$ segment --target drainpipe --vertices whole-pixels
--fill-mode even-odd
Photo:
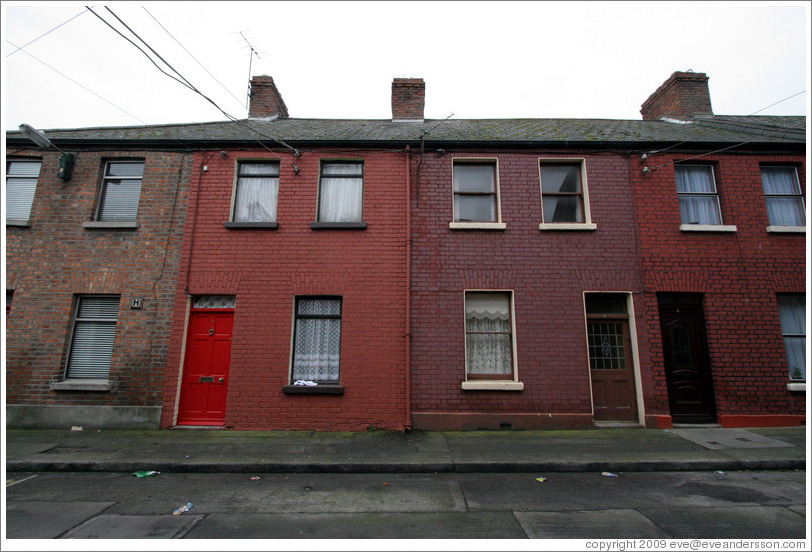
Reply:
[[[405,231],[406,235],[406,251],[405,318],[405,332],[404,336],[405,348],[405,386],[406,394],[404,431],[411,431],[411,310],[410,306],[411,286],[411,257],[412,245],[411,222],[410,191],[410,161],[411,157],[410,146],[406,144],[405,167],[406,176],[405,181],[405,199],[406,227]]]

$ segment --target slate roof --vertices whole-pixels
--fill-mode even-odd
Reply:
[[[805,116],[711,116],[686,122],[590,119],[470,119],[426,120],[422,122],[393,122],[389,120],[280,118],[273,120],[249,119],[235,121],[141,126],[43,130],[55,144],[102,143],[138,143],[142,145],[191,146],[198,147],[204,144],[226,144],[279,141],[292,145],[337,144],[391,145],[418,144],[425,138],[425,144],[437,147],[444,145],[539,145],[560,146],[613,144],[624,147],[646,143],[720,143],[798,144],[806,141]],[[26,140],[19,131],[6,131],[8,145],[19,145]]]

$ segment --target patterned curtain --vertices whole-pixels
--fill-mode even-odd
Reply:
[[[299,299],[297,307],[296,331],[293,376],[293,381],[300,380],[322,382],[339,382],[341,324],[340,313],[341,303],[339,299]],[[333,316],[336,318],[320,318],[320,316]]]
[[[504,376],[508,379],[512,378],[512,344],[509,299],[506,293],[467,293],[466,298],[466,331],[467,373],[474,375],[495,375]]]

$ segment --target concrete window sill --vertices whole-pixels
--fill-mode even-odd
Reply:
[[[31,225],[30,220],[12,219],[7,219],[6,226],[23,227],[30,227]]]
[[[806,232],[806,226],[767,226],[767,232],[770,233],[805,234]]]
[[[541,223],[538,227],[540,231],[593,231],[597,229],[597,225],[594,223]]]
[[[50,385],[50,390],[55,391],[83,391],[106,392],[110,391],[112,388],[112,384],[107,380],[92,380],[94,379],[76,380],[66,380],[59,382],[52,382]]]
[[[787,384],[787,389],[790,391],[794,391],[805,392],[806,390],[806,383],[804,382],[793,382]]]
[[[523,382],[498,380],[479,380],[475,381],[468,381],[462,382],[462,389],[465,390],[502,391],[522,391],[524,387]]]
[[[719,232],[730,233],[737,232],[737,227],[734,225],[716,225],[694,224],[680,224],[679,230],[685,232]]]
[[[230,221],[224,223],[224,227],[228,229],[256,229],[275,230],[279,227],[277,222],[236,222]]]
[[[140,225],[135,221],[87,221],[82,224],[83,228],[90,230],[136,230]]]
[[[451,222],[448,227],[452,230],[471,230],[504,231],[506,228],[506,223],[496,222]]]
[[[339,385],[327,385],[307,386],[287,385],[282,388],[283,393],[288,394],[320,394],[343,395],[344,391],[344,387]]]

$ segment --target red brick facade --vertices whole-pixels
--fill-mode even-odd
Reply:
[[[609,153],[531,151],[501,152],[491,150],[456,152],[414,158],[413,164],[421,163],[419,181],[414,183],[413,200],[412,329],[412,414],[415,428],[501,428],[592,427],[592,404],[585,327],[584,292],[632,292],[636,317],[642,314],[637,248],[627,156]],[[462,390],[465,373],[465,342],[464,291],[476,289],[512,291],[514,295],[518,380],[525,385],[521,391]],[[585,166],[593,230],[538,230],[542,219],[539,162],[559,158],[582,158]],[[452,167],[455,160],[473,158],[497,159],[503,230],[452,230]],[[651,396],[652,380],[644,340],[640,345],[644,369],[639,381],[645,397]],[[644,322],[638,321],[636,328],[645,329]],[[647,398],[645,409],[653,409]]]
[[[407,164],[404,152],[306,150],[298,158],[288,151],[273,153],[261,149],[202,152],[195,157],[196,168],[189,200],[190,215],[185,234],[182,267],[179,275],[165,391],[162,426],[172,426],[176,419],[190,297],[202,295],[236,295],[232,348],[226,404],[225,427],[239,429],[331,430],[402,429],[407,425],[408,392],[407,349]],[[340,372],[341,395],[285,394],[282,388],[291,384],[291,349],[295,298],[299,296],[341,296],[343,303]],[[317,213],[320,161],[337,159],[364,161],[363,214],[366,229],[312,229]],[[280,166],[277,218],[278,228],[225,228],[230,217],[237,164],[240,160],[279,160]]]
[[[735,226],[735,232],[695,232],[680,229],[681,220],[675,180],[674,162],[696,157],[696,153],[651,155],[643,162],[635,155],[631,172],[644,289],[643,304],[649,326],[647,330],[654,376],[651,399],[658,413],[668,413],[669,407],[663,364],[663,350],[657,293],[692,293],[701,296],[705,315],[717,419],[723,426],[795,425],[804,423],[806,410],[805,393],[801,390],[789,390],[788,364],[778,312],[777,295],[785,293],[806,294],[805,269],[805,233],[770,231],[760,171],[761,164],[785,164],[797,168],[802,191],[807,188],[804,155],[750,152],[739,154],[722,153],[703,156],[693,161],[713,166],[724,225]]]
[[[162,402],[167,345],[187,201],[187,190],[192,158],[190,154],[149,151],[78,151],[71,181],[65,182],[57,178],[59,154],[34,150],[8,150],[8,159],[42,159],[42,164],[28,226],[6,225],[6,290],[13,291],[6,327],[6,401],[11,413],[15,407],[53,406],[77,412],[98,407],[143,407],[159,409]],[[54,390],[51,385],[63,381],[77,295],[83,294],[120,294],[120,307],[109,379],[112,388],[104,391]],[[108,160],[140,159],[145,165],[137,216],[137,228],[87,228],[97,212],[104,162]],[[57,422],[63,424],[92,425],[86,417],[72,420],[69,413]],[[48,415],[36,414],[39,425],[49,425]],[[142,300],[140,309],[130,309],[132,299]]]

